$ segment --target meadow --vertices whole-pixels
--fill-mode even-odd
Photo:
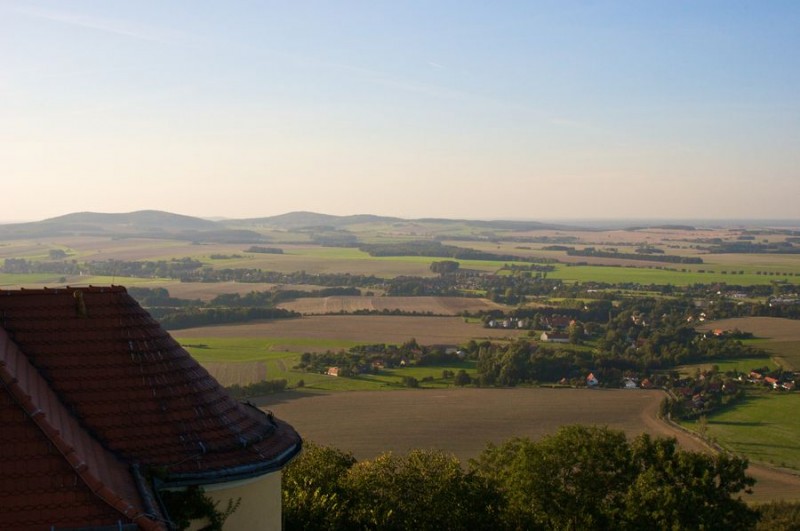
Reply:
[[[797,443],[797,437],[800,432],[800,419],[797,414],[800,403],[800,394],[772,391],[761,388],[749,388],[745,399],[734,407],[725,409],[706,418],[707,435],[724,448],[735,453],[748,456],[752,461],[800,471],[800,447]],[[697,421],[683,423],[688,428],[698,432],[701,428]]]

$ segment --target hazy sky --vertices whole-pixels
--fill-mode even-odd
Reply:
[[[122,212],[151,208],[198,216],[256,217],[305,210],[334,214],[370,213],[410,217],[523,218],[800,218],[800,2],[794,1],[469,1],[170,1],[162,0],[30,1],[0,0],[0,220],[35,220],[77,211]]]

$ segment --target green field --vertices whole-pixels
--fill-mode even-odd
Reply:
[[[748,373],[755,368],[767,366],[772,370],[777,369],[779,365],[772,358],[738,358],[726,360],[716,360],[713,362],[679,366],[676,368],[681,374],[688,375],[692,375],[698,370],[708,370],[715,366],[717,367],[719,372],[723,373],[731,371],[742,373]]]
[[[773,281],[784,281],[790,283],[800,283],[800,277],[796,276],[780,275],[770,276],[757,274],[752,270],[743,274],[722,274],[723,269],[715,268],[713,273],[708,269],[703,273],[687,268],[685,272],[681,271],[684,266],[677,267],[677,271],[636,267],[592,266],[575,266],[557,265],[556,270],[547,274],[548,278],[562,280],[566,282],[587,282],[591,281],[613,283],[629,282],[643,284],[670,284],[678,286],[684,286],[694,284],[724,282],[730,284],[747,286],[761,284],[767,284]],[[732,271],[734,267],[727,268]]]
[[[733,407],[707,417],[708,435],[724,448],[739,454],[748,456],[752,461],[800,470],[800,417],[796,414],[800,406],[800,394],[756,389],[747,389],[747,399]],[[697,422],[684,422],[683,426],[696,431],[698,427]]]

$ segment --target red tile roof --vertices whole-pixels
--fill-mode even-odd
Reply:
[[[131,464],[156,473],[169,485],[218,483],[262,474],[279,468],[300,450],[301,438],[289,425],[250,406],[238,403],[155,322],[122,287],[10,291],[0,290],[0,348],[5,401],[0,415],[25,416],[24,430],[31,432],[38,428],[48,442],[61,451],[61,462],[77,471],[83,484],[122,522],[135,521],[145,529],[151,521],[136,520],[137,515],[150,511],[156,520],[160,514],[136,493],[137,474],[126,468]],[[18,465],[0,459],[0,493],[17,491],[7,472]],[[0,437],[4,450],[10,445],[22,452],[22,444],[2,430]],[[30,499],[42,489],[36,488],[21,499]],[[0,499],[1,514],[6,514],[4,499]],[[74,459],[86,461],[76,467]]]

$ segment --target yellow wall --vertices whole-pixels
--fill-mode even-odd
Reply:
[[[206,494],[218,503],[217,510],[224,510],[227,506],[229,500],[235,500],[241,497],[241,503],[234,513],[226,521],[223,528],[227,531],[280,531],[282,526],[281,507],[281,473],[280,471],[249,480],[227,484],[203,485]],[[194,521],[189,529],[193,530],[202,528],[208,522]]]

